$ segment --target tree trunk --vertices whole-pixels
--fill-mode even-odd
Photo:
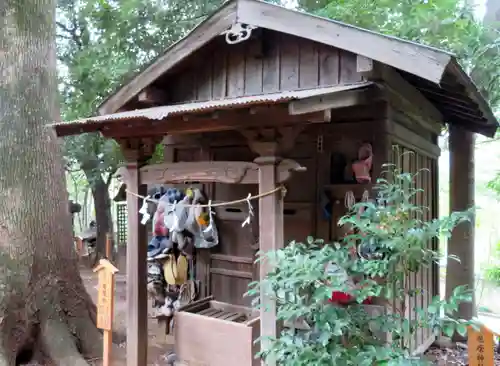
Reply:
[[[95,325],[95,307],[86,291],[78,270],[76,253],[73,248],[61,151],[56,136],[47,124],[59,119],[56,97],[55,0],[15,0],[0,2],[0,104],[0,366],[16,365],[31,358],[44,356],[63,366],[87,365],[82,356],[99,357],[101,350],[100,334]]]
[[[100,173],[94,173],[94,171],[84,171],[88,181],[90,182],[91,190],[93,198],[96,217],[95,216],[97,227],[97,239],[96,248],[101,255],[105,254],[106,233],[111,233],[112,224],[111,211],[111,199],[109,193],[109,187],[102,177]]]

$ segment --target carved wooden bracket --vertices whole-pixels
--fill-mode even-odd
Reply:
[[[162,138],[160,137],[150,137],[148,138],[139,138],[117,139],[117,142],[120,146],[122,153],[124,157],[127,162],[143,162],[150,158],[154,154],[157,144],[161,142]]]
[[[141,184],[159,184],[174,183],[197,182],[203,183],[208,182],[212,182],[232,184],[259,184],[259,164],[252,162],[224,161],[209,161],[207,162],[197,162],[165,163],[145,166],[140,169]],[[288,180],[295,171],[305,171],[306,168],[292,160],[284,159],[277,164],[278,174],[278,182],[282,183]],[[117,174],[126,183],[128,174],[125,166],[118,170]]]
[[[306,126],[304,125],[297,125],[295,126],[288,126],[276,128],[264,128],[253,130],[240,130],[241,134],[247,139],[250,149],[254,152],[261,156],[280,156],[292,149],[296,142],[296,139]]]

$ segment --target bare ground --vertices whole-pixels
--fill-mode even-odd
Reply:
[[[149,319],[148,324],[148,331],[149,335],[148,342],[148,365],[155,366],[162,366],[167,364],[163,356],[173,350],[173,343],[166,338],[164,328],[159,326],[155,319]],[[126,275],[119,272],[116,276],[115,307],[114,329],[117,333],[126,334],[126,311],[127,307],[126,300]],[[94,302],[97,302],[98,286],[97,276],[89,269],[81,269],[81,275],[85,285]],[[126,343],[122,343],[117,346],[124,352],[114,352],[113,357],[113,365],[125,365],[126,355]],[[152,308],[148,305],[148,309]]]

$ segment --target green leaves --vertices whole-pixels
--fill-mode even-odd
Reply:
[[[185,34],[188,30],[220,4],[221,0],[205,1],[196,0],[185,2],[176,0],[167,2],[130,0],[111,1],[107,0],[61,0],[58,6],[58,18],[57,37],[62,118],[67,121],[88,117],[97,114],[97,108],[104,99],[166,48]],[[67,164],[73,170],[82,169],[86,166],[92,166],[86,172],[97,178],[115,171],[122,160],[118,146],[114,141],[104,139],[95,133],[64,138],[64,151]],[[158,148],[155,159],[161,158],[161,152]]]
[[[484,96],[488,98],[494,110],[498,109],[500,98],[500,88],[498,88],[500,77],[499,35],[497,31],[490,28],[474,18],[474,12],[471,6],[455,0],[414,1],[380,0],[372,2],[361,0],[299,0],[299,6],[305,10],[317,13],[323,16],[353,24],[365,28],[443,49],[455,54],[464,68],[469,71],[475,83],[479,88]]]
[[[436,295],[426,309],[409,309],[417,315],[409,319],[404,318],[410,298],[424,295],[428,289],[410,287],[408,279],[411,274],[431,264],[439,255],[430,249],[429,242],[443,233],[448,233],[460,222],[470,219],[470,212],[454,213],[450,216],[428,222],[423,220],[424,209],[413,204],[413,198],[417,191],[414,186],[415,175],[403,174],[392,166],[390,181],[380,181],[376,188],[378,193],[377,200],[368,204],[360,204],[339,221],[339,225],[350,225],[352,231],[340,242],[326,244],[319,240],[308,238],[306,243],[292,242],[281,250],[260,255],[259,260],[265,258],[272,266],[272,270],[263,281],[251,283],[248,296],[258,296],[262,292],[277,301],[277,318],[285,321],[304,320],[312,329],[295,333],[285,330],[265,355],[273,354],[279,364],[303,366],[313,363],[317,365],[415,365],[424,362],[410,357],[408,342],[418,329],[426,328],[447,334],[464,333],[471,322],[452,319],[461,302],[470,301],[472,293],[465,287],[457,287],[447,301]],[[327,301],[334,291],[347,293],[354,298],[353,302],[345,306],[333,304]],[[371,297],[378,297],[378,303],[390,305],[397,304],[391,311],[384,311],[383,307],[364,306],[363,301]],[[383,343],[383,333],[389,333],[393,342],[390,348]],[[364,206],[364,212],[358,216],[359,206]]]

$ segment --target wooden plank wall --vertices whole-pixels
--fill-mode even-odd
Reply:
[[[427,156],[399,144],[393,144],[392,157],[392,163],[404,173],[418,174],[415,180],[415,188],[424,190],[425,191],[416,195],[414,203],[425,208],[422,219],[429,220],[438,216],[438,194],[437,159],[432,157]],[[407,303],[406,316],[410,319],[415,319],[415,313],[412,309],[419,308],[426,308],[430,303],[433,296],[438,294],[439,290],[436,279],[438,275],[438,267],[434,265],[430,267],[421,269],[418,273],[412,274],[408,280],[410,289],[417,288],[423,288],[423,293],[417,296],[408,298]],[[431,330],[421,330],[416,333],[414,338],[410,340],[411,349],[414,350],[423,345],[432,335]],[[435,249],[437,248],[437,241],[427,244]]]
[[[251,39],[239,44],[229,45],[219,38],[193,55],[186,63],[186,68],[165,83],[165,87],[169,92],[172,103],[191,101],[200,101],[230,97],[244,96],[327,86],[361,81],[361,75],[356,72],[356,55],[348,52],[296,37],[267,30],[255,31]]]
[[[255,216],[251,225],[242,227],[242,223],[248,215],[248,207],[244,204],[236,204],[215,209],[219,235],[219,245],[210,250],[202,249],[196,251],[196,278],[202,281],[203,295],[211,294],[219,301],[240,305],[251,306],[251,299],[243,296],[250,282],[258,279],[258,266],[253,265],[257,248],[259,231],[258,224],[258,200],[253,200],[252,205]],[[307,173],[299,173],[286,183],[287,193],[285,198],[284,219],[285,245],[292,240],[304,241],[308,235],[315,235],[316,185],[314,179],[316,172],[315,140],[300,137],[293,151],[285,157],[295,160],[307,168]],[[234,132],[210,133],[210,143],[205,146],[206,155],[201,154],[201,147],[192,144],[176,145],[174,161],[179,162],[204,160],[235,161],[252,161],[256,156],[249,148],[246,142]],[[228,202],[246,197],[249,193],[258,194],[258,185],[249,185],[206,183],[203,188],[209,199],[220,202]],[[310,180],[312,176],[312,184],[304,185],[304,180]]]

